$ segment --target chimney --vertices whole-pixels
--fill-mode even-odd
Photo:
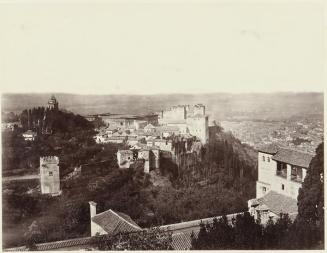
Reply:
[[[90,218],[94,217],[96,214],[96,205],[98,204],[92,201],[89,202],[90,208]]]

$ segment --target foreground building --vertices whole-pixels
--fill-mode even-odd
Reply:
[[[283,195],[296,199],[298,195],[298,191],[302,184],[306,175],[306,172],[313,157],[311,154],[289,149],[281,148],[275,145],[270,145],[258,150],[258,179],[256,189],[256,197],[259,198],[265,195],[271,190]]]
[[[92,201],[89,202],[90,208],[90,212],[91,232],[91,236],[108,234],[109,235],[113,235],[121,233],[142,231],[142,229],[127,215],[123,213],[117,212],[110,209],[101,213],[97,214],[96,203]]]
[[[260,219],[262,224],[265,224],[270,218],[277,219],[281,213],[288,213],[291,218],[295,218],[297,214],[297,196],[306,175],[306,172],[313,157],[311,154],[283,148],[273,144],[272,144],[258,150],[258,180],[256,184],[256,198],[248,201],[248,206],[250,214],[254,216],[256,219]]]

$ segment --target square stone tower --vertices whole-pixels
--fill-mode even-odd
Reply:
[[[40,177],[41,193],[44,194],[58,195],[61,193],[60,189],[60,185],[59,164],[59,158],[56,156],[48,156],[44,157],[40,157]]]

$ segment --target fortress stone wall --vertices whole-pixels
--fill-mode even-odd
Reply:
[[[209,140],[209,131],[208,120],[208,116],[202,116],[198,115],[200,116],[195,116],[187,118],[186,122],[187,122],[188,129],[190,134],[195,136],[198,137],[203,144],[208,142]]]
[[[203,144],[208,142],[209,138],[208,116],[206,116],[206,107],[202,104],[197,104],[195,105],[182,105],[174,106],[166,110],[162,111],[160,116],[159,123],[163,125],[172,126],[178,127],[180,129],[180,133],[184,134],[188,133],[195,136],[199,138]]]

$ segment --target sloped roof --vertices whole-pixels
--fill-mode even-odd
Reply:
[[[67,250],[71,250],[71,248],[75,248],[75,250],[79,249],[83,249],[90,248],[91,246],[92,241],[92,237],[85,237],[83,238],[78,238],[65,240],[61,241],[57,241],[44,243],[36,244],[36,250],[39,251],[57,250],[61,250],[65,249]],[[28,251],[28,249],[25,245],[20,247],[10,248],[4,249],[4,251],[9,251],[9,252],[13,251],[17,252],[18,251]]]
[[[260,152],[261,152],[269,154],[276,154],[280,148],[278,145],[273,143],[274,144],[270,144],[262,147],[257,150]]]
[[[266,195],[261,198],[258,198],[259,206],[258,208],[261,209],[261,207],[265,207],[264,208],[268,207],[270,211],[278,215],[281,213],[284,213],[293,214],[298,212],[297,202],[298,201],[289,197],[278,193],[274,191],[269,191]]]
[[[187,250],[191,249],[192,246],[191,235],[192,232],[179,232],[181,233],[172,234],[172,240],[171,245],[173,249],[174,250]],[[194,235],[197,236],[198,232],[199,231],[194,231]]]
[[[119,233],[132,232],[141,231],[142,229],[127,215],[123,213],[119,212],[114,212],[114,211],[110,209],[106,211],[96,215],[92,217],[92,221],[94,222],[102,228],[109,234],[115,234]]]
[[[306,168],[308,168],[311,161],[313,157],[313,155],[308,153],[297,151],[289,149],[281,148],[272,158],[272,159],[278,161]]]

